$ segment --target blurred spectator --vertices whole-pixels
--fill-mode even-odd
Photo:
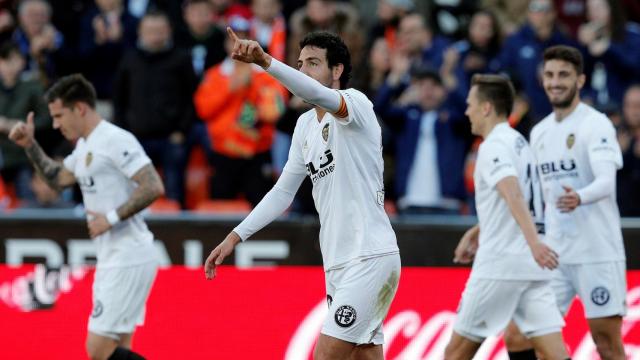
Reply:
[[[437,72],[424,66],[412,67],[412,84],[399,98],[398,105],[393,105],[390,100],[402,89],[391,82],[385,82],[380,89],[375,104],[376,110],[395,135],[396,152],[395,167],[395,196],[400,214],[458,214],[466,197],[463,172],[466,154],[469,148],[471,136],[469,124],[459,109],[463,108],[460,103],[447,98],[447,93]]]
[[[588,22],[580,26],[578,38],[581,44],[587,48],[585,72],[589,78],[595,106],[605,106],[609,103],[619,106],[622,102],[625,90],[630,84],[640,81],[640,28],[638,24],[627,23],[620,4],[618,0],[587,0],[587,14]]]
[[[251,18],[252,15],[250,7],[239,1],[233,0],[210,0],[213,6],[214,14],[214,22],[219,26],[223,28],[229,25],[229,18],[236,16],[248,19]]]
[[[477,0],[429,0],[430,5],[428,15],[429,13],[428,21],[431,25],[434,32],[451,38],[459,38],[464,35],[464,31],[468,26],[472,14],[476,11],[477,5]]]
[[[197,83],[189,55],[173,46],[171,29],[168,18],[164,13],[153,11],[146,14],[140,22],[138,48],[130,51],[125,55],[117,74],[114,91],[115,123],[130,131],[136,136],[155,165],[161,167],[166,189],[166,197],[184,203],[184,175],[186,163],[186,152],[185,139],[191,128],[195,116],[193,108],[192,97]]]
[[[483,9],[487,9],[495,13],[500,23],[503,34],[505,37],[511,35],[520,29],[525,23],[527,19],[527,11],[530,1],[531,0],[481,0],[481,6]]]
[[[213,8],[209,0],[188,0],[184,2],[183,13],[183,17],[186,24],[186,29],[176,34],[176,45],[180,48],[187,50],[191,55],[192,64],[195,73],[200,80],[205,70],[221,62],[226,56],[223,45],[226,32],[216,26],[213,21]]]
[[[12,13],[11,12],[13,8],[13,0],[0,0],[0,43],[4,43],[6,40],[10,39],[12,33],[16,22]]]
[[[70,200],[70,197],[72,190],[71,188],[66,189],[61,193],[53,189],[38,175],[34,174],[29,183],[30,188],[34,195],[32,199],[28,199],[20,203],[20,208],[17,210],[24,209],[57,209],[74,208],[77,204]]]
[[[299,43],[305,35],[311,32],[322,30],[332,32],[338,34],[344,41],[350,51],[354,68],[359,66],[362,55],[364,36],[360,22],[360,18],[358,13],[354,6],[349,3],[338,2],[334,0],[309,0],[306,6],[294,12],[289,20],[290,35],[288,41],[288,63],[292,66],[297,67],[297,56],[299,52]]]
[[[508,72],[517,87],[522,89],[529,103],[532,121],[537,122],[551,112],[551,107],[541,85],[541,74],[542,52],[548,47],[561,44],[575,46],[574,41],[560,31],[556,24],[556,14],[551,0],[531,0],[527,13],[528,22],[515,33],[507,38],[496,63],[492,65],[492,70],[500,70]]]
[[[63,36],[51,23],[51,16],[52,8],[45,0],[23,0],[18,6],[18,13],[19,27],[14,31],[12,39],[18,44],[20,50],[27,60],[25,71],[30,72],[36,77],[46,86],[50,81],[56,77],[56,69],[54,57],[54,53],[60,50],[64,41]]]
[[[380,85],[384,82],[385,78],[391,67],[391,51],[387,42],[382,36],[374,41],[373,45],[369,53],[368,61],[366,61],[359,68],[355,69],[354,79],[355,85],[354,87],[366,94],[370,98],[374,98]]]
[[[194,98],[197,113],[207,125],[214,152],[213,166],[214,170],[211,191],[211,197],[219,199],[233,199],[242,193],[254,207],[269,190],[273,183],[273,176],[270,151],[273,140],[275,124],[284,111],[284,99],[287,91],[274,79],[261,69],[250,64],[234,61],[228,56],[222,63],[207,71],[204,79],[196,91]],[[230,18],[230,25],[241,39],[249,36],[250,26],[249,21],[240,17]],[[230,55],[234,42],[228,36],[225,40],[225,49]]]
[[[286,21],[281,13],[281,0],[252,0],[252,9],[254,17],[252,21],[251,34],[251,38],[255,39],[270,55],[280,61],[286,61]]]
[[[435,35],[426,22],[423,16],[414,12],[402,18],[399,25],[397,47],[393,50],[400,56],[405,56],[413,63],[419,63],[435,69],[439,69],[443,61],[443,56],[446,49],[450,44],[449,40],[439,35]]]
[[[469,90],[471,77],[477,73],[484,73],[488,71],[490,63],[498,56],[501,46],[501,32],[497,19],[493,13],[487,10],[480,10],[472,16],[467,33],[466,38],[455,43],[445,51],[444,62],[440,70],[445,86],[449,91],[458,93],[459,98],[465,99]]]
[[[15,194],[19,199],[30,199],[33,195],[29,187],[32,169],[23,150],[8,139],[8,134],[15,123],[26,119],[28,112],[34,111],[36,128],[38,132],[50,126],[47,107],[43,98],[44,91],[41,84],[36,80],[27,80],[21,77],[21,73],[25,66],[25,60],[16,45],[10,42],[6,42],[0,48],[0,150],[3,160],[0,168],[0,172],[5,182],[14,186]]]
[[[558,21],[563,30],[573,38],[577,38],[578,29],[582,23],[586,20],[586,0],[554,0],[555,8],[557,12]]]
[[[622,216],[640,216],[640,85],[637,84],[630,87],[625,93],[623,107],[623,122],[619,130],[618,137],[623,155],[624,167],[618,171],[617,180],[617,196],[619,209]]]
[[[367,49],[372,49],[374,43],[380,38],[384,39],[388,48],[392,50],[395,46],[397,39],[397,31],[400,20],[411,11],[413,10],[414,6],[413,0],[378,0],[377,15],[377,21],[369,32],[369,37],[367,40]]]
[[[113,80],[122,57],[126,50],[135,47],[137,39],[137,19],[124,10],[123,0],[95,0],[95,6],[90,7],[81,20],[80,31],[80,38],[78,46],[78,54],[83,60],[85,76],[95,87],[98,100],[111,100],[113,91]],[[110,112],[98,111],[104,116],[111,120]],[[99,104],[97,108],[102,108],[104,104]]]

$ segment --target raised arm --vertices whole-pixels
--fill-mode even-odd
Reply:
[[[27,117],[27,122],[19,122],[14,125],[10,131],[9,138],[15,143],[24,149],[31,163],[39,174],[47,183],[52,189],[59,190],[75,183],[75,178],[73,174],[63,166],[62,162],[59,162],[52,159],[45,153],[34,137],[34,113],[30,112]]]
[[[294,69],[289,66],[274,59],[267,53],[262,48],[256,41],[241,39],[229,28],[227,28],[228,35],[235,41],[234,47],[231,55],[233,59],[248,63],[254,63],[262,67],[266,71],[280,82],[295,95],[303,99],[307,102],[318,106],[326,111],[334,114],[339,118],[348,118],[348,112],[346,104],[340,93],[334,89],[330,89],[314,79],[301,72]]]

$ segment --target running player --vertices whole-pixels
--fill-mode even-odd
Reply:
[[[313,196],[320,218],[320,243],[324,266],[329,313],[325,321],[314,351],[314,359],[383,359],[383,343],[382,324],[397,289],[400,272],[400,258],[395,235],[384,210],[383,169],[381,131],[371,103],[363,93],[353,89],[345,89],[351,73],[350,55],[348,49],[337,35],[325,32],[310,33],[302,41],[297,71],[271,57],[254,41],[238,39],[232,30],[228,29],[229,34],[235,41],[232,57],[237,60],[259,65],[296,95],[315,106],[298,119],[294,132],[288,161],[277,183],[245,220],[230,233],[210,254],[205,265],[206,276],[210,279],[216,275],[216,268],[233,250],[236,244],[246,239],[271,222],[287,209],[305,176],[309,176],[313,184]]]
[[[93,310],[89,318],[86,348],[90,359],[133,360],[144,358],[130,350],[132,338],[136,325],[143,324],[145,304],[156,274],[157,262],[153,245],[153,237],[139,212],[164,193],[162,181],[141,146],[132,134],[102,119],[95,109],[96,95],[93,86],[81,75],[76,74],[61,78],[45,94],[53,124],[70,141],[77,141],[75,149],[62,163],[53,160],[45,154],[34,137],[33,113],[29,114],[26,123],[22,122],[13,126],[9,138],[24,148],[33,166],[52,188],[58,189],[78,184],[82,192],[85,207],[88,214],[87,221],[89,233],[97,248],[97,263],[93,286]]]
[[[552,284],[560,311],[566,314],[575,296],[579,296],[584,305],[586,317],[599,355],[604,360],[625,359],[621,333],[622,318],[626,313],[626,292],[625,253],[616,198],[616,171],[622,167],[622,157],[615,130],[608,118],[580,100],[580,92],[585,82],[582,56],[579,50],[566,46],[554,46],[544,51],[543,86],[554,111],[531,130],[531,145],[536,158],[543,188],[543,197],[546,203],[545,218],[548,242],[560,254],[560,265],[553,275]],[[514,340],[519,338],[514,327],[510,327],[504,337],[509,349],[525,349],[530,346]],[[527,359],[535,359],[535,354],[530,350]]]
[[[533,155],[525,139],[508,125],[507,118],[513,107],[514,92],[511,82],[502,76],[477,74],[472,79],[472,86],[468,96],[466,114],[471,121],[473,134],[484,137],[484,142],[480,145],[474,176],[476,204],[479,224],[466,233],[457,249],[455,262],[467,262],[471,260],[464,251],[476,240],[478,247],[472,271],[461,300],[451,340],[445,351],[445,359],[471,359],[485,339],[502,331],[512,318],[531,340],[538,351],[548,360],[568,358],[561,333],[564,322],[556,306],[553,294],[549,284],[550,270],[557,266],[557,255],[539,239],[538,233],[542,233],[543,227],[536,227],[532,215],[540,217],[543,208]]]

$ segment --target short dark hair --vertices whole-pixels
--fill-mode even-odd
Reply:
[[[497,115],[502,116],[509,116],[512,110],[514,102],[515,92],[514,88],[510,80],[506,76],[491,74],[477,74],[472,77],[471,85],[477,87],[477,96],[479,101],[486,101],[492,104]]]
[[[17,44],[12,41],[8,40],[10,41],[6,41],[0,45],[0,59],[6,60],[7,59],[13,54],[18,54],[22,56],[23,56]]]
[[[560,60],[568,62],[572,64],[578,75],[580,75],[583,73],[584,65],[583,57],[580,51],[574,47],[563,45],[558,45],[547,48],[544,52],[543,57],[545,63],[551,60]]]
[[[47,91],[45,94],[45,98],[48,104],[60,99],[64,107],[71,107],[78,102],[83,102],[95,109],[96,99],[96,91],[92,84],[81,74],[74,74],[65,76],[56,81]]]
[[[347,47],[341,38],[336,34],[324,31],[308,33],[300,42],[300,49],[302,49],[306,46],[311,46],[323,49],[326,49],[326,54],[329,68],[343,63],[344,69],[340,78],[340,88],[345,89],[351,77],[352,66],[350,53]]]

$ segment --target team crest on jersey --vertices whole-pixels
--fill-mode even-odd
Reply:
[[[323,128],[321,133],[322,135],[323,141],[326,143],[328,141],[329,135],[329,130],[330,126],[327,122]]]
[[[566,144],[568,149],[571,149],[575,143],[575,136],[572,132],[572,134],[569,134],[568,138],[567,136]]]
[[[355,321],[357,316],[355,309],[351,306],[347,305],[342,305],[335,311],[334,319],[337,325],[341,327],[350,327]]]
[[[594,288],[591,294],[591,298],[593,302],[597,305],[602,306],[606,304],[609,300],[610,298],[610,294],[607,288],[600,286],[595,288]]]
[[[93,154],[90,152],[88,152],[85,158],[85,163],[86,167],[89,167],[91,163],[93,158]]]

